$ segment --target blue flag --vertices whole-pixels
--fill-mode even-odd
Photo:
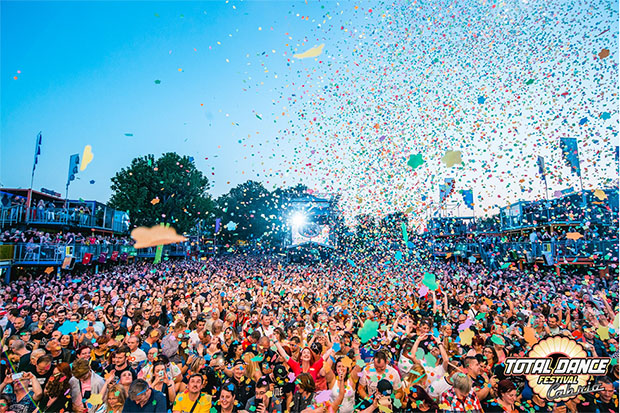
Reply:
[[[581,177],[580,165],[577,140],[576,138],[560,138],[560,146],[563,155],[567,163],[571,167],[571,171],[575,173],[580,177]]]
[[[541,175],[542,179],[545,180],[546,180],[545,169],[545,161],[544,157],[540,156],[538,156],[538,162],[539,175]]]
[[[34,163],[33,164],[32,176],[34,176],[35,171],[37,163],[38,163],[38,157],[41,153],[41,152],[42,135],[40,131],[36,138],[35,147]]]
[[[453,178],[445,178],[444,180],[444,184],[440,186],[440,203],[442,203],[451,195],[454,190],[455,184],[455,179]]]
[[[78,154],[71,155],[70,160],[68,175],[67,187],[68,189],[69,183],[75,179],[75,175],[78,173],[79,169],[80,160],[79,159],[79,154]]]
[[[460,191],[466,206],[472,210],[474,206],[473,201],[473,190],[469,189],[470,190],[462,190]]]

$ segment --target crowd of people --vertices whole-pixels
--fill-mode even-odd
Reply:
[[[33,229],[20,230],[15,228],[0,233],[0,242],[7,243],[62,244],[95,245],[129,245],[134,243],[130,237],[126,236],[93,234],[86,234],[78,232],[58,232],[54,233]]]
[[[279,256],[232,256],[196,261],[168,261],[156,265],[146,262],[113,266],[97,274],[31,274],[0,288],[0,301],[3,354],[0,360],[0,413],[65,412],[111,413],[132,412],[352,413],[357,412],[618,412],[617,276],[602,279],[598,275],[561,274],[505,269],[491,272],[481,265],[423,261],[412,255],[398,259],[388,255],[357,254],[336,263],[289,264]],[[606,375],[590,377],[603,389],[559,403],[540,399],[523,377],[504,374],[505,358],[526,355],[534,341],[557,335],[575,338],[591,356],[613,358]]]

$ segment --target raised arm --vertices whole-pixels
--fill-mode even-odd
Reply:
[[[420,343],[428,334],[426,334],[418,337],[414,343],[414,344],[409,354],[405,355],[405,356],[411,360],[416,363],[420,363],[420,361],[416,358],[416,354]]]

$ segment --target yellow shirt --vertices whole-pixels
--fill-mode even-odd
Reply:
[[[176,396],[173,408],[173,412],[189,413],[194,405],[195,401],[191,401],[189,397],[189,393],[186,391]],[[201,392],[199,397],[198,402],[192,413],[209,413],[212,407],[211,396]]]

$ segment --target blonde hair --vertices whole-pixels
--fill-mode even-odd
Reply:
[[[124,405],[127,398],[127,393],[125,389],[122,385],[118,384],[114,384],[109,386],[105,402],[107,412],[113,410],[111,406],[108,404],[109,396],[113,396],[117,398],[121,406]]]
[[[249,379],[254,380],[254,373],[258,371],[259,372],[261,372],[258,362],[252,360],[252,354],[248,352],[243,355],[242,358],[246,364],[244,371],[244,375]]]
[[[472,388],[472,380],[466,374],[462,373],[456,373],[452,375],[451,380],[454,388],[460,391],[465,394],[469,394]]]
[[[426,371],[422,365],[416,362],[413,366],[410,372],[405,379],[409,387],[414,385],[418,385],[424,389],[428,387],[429,382],[428,377]]]

